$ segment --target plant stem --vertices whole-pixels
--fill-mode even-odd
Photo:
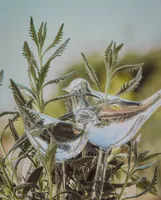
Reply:
[[[14,189],[10,180],[8,177],[8,173],[7,175],[4,165],[5,164],[1,162],[0,164],[1,168],[1,170],[4,176],[8,186],[11,191],[12,191],[13,197],[14,200],[17,200],[17,197],[14,191]]]
[[[118,195],[118,200],[121,200],[121,198],[127,185],[129,180],[131,177],[134,167],[133,167],[131,171],[130,171],[131,157],[132,151],[130,148],[129,157],[128,164],[128,168],[126,177],[125,182],[123,186],[119,196]]]
[[[107,160],[109,151],[101,149],[100,148],[99,153],[97,167],[96,171],[94,184],[93,189],[92,196],[92,200],[101,200],[103,191],[104,183],[106,174],[107,164]]]
[[[66,190],[66,181],[65,168],[65,162],[63,161],[62,165],[61,163],[62,167],[62,179],[63,179],[62,183],[63,181],[62,186],[62,191],[60,192],[65,192]],[[66,196],[66,194],[62,194],[61,196],[61,200],[64,200]]]

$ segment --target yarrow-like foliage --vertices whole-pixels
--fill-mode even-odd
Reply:
[[[34,200],[64,200],[86,200],[91,199],[93,183],[96,171],[96,167],[98,159],[98,148],[88,142],[83,152],[76,157],[66,162],[64,169],[66,180],[65,184],[66,190],[62,192],[63,172],[60,164],[56,164],[55,157],[57,145],[51,138],[50,144],[45,156],[40,153],[39,149],[34,149],[28,139],[25,132],[22,136],[19,136],[14,123],[19,117],[19,112],[7,111],[0,114],[1,117],[12,113],[13,117],[9,121],[1,135],[0,140],[0,146],[3,154],[0,159],[0,200],[23,200],[27,199]],[[21,111],[26,112],[26,116],[32,121],[41,124],[41,120],[29,110],[31,108],[40,112],[43,112],[46,105],[53,101],[64,99],[69,110],[71,110],[70,99],[68,98],[75,96],[84,94],[79,94],[65,95],[60,97],[56,97],[45,102],[43,93],[45,88],[50,84],[56,84],[71,76],[74,72],[64,75],[46,82],[46,78],[54,59],[62,55],[69,41],[69,38],[62,43],[64,24],[62,24],[51,44],[45,48],[45,43],[47,36],[47,23],[42,22],[38,30],[36,30],[32,16],[30,20],[29,34],[37,49],[37,57],[32,51],[29,44],[25,41],[23,47],[23,53],[28,65],[28,70],[29,86],[14,82],[11,78],[10,82],[10,86],[15,100]],[[156,164],[156,159],[161,153],[156,153],[152,154],[148,151],[140,152],[138,145],[139,141],[135,138],[122,147],[117,148],[113,148],[107,160],[108,164],[104,186],[102,200],[112,200],[131,199],[139,197],[147,193],[157,194],[156,186],[158,176]],[[104,90],[107,95],[114,75],[120,72],[130,72],[137,71],[136,76],[129,82],[123,85],[117,95],[120,95],[136,88],[139,84],[142,78],[142,69],[143,63],[131,65],[117,66],[118,55],[124,44],[117,45],[112,41],[105,51],[105,56],[104,60],[105,64],[106,80],[106,84]],[[94,69],[89,63],[83,52],[82,57],[85,64],[85,69],[91,80],[96,85],[98,90],[102,90],[100,82]],[[16,142],[6,154],[3,142],[3,136],[8,127],[15,141]],[[154,174],[151,181],[144,177],[140,177],[138,172],[147,170],[155,165]],[[134,196],[124,197],[125,189],[134,185],[137,187],[139,192]],[[23,168],[23,161],[30,163],[30,167],[24,166],[27,172],[23,174],[20,171],[19,165]],[[59,117],[63,120],[72,120],[72,113]],[[0,72],[0,87],[2,86],[4,74],[2,69]],[[17,155],[13,166],[12,155],[17,151]],[[44,59],[51,51],[51,55],[46,60]],[[117,179],[121,175],[124,179],[124,181]]]

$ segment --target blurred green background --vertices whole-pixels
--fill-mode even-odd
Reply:
[[[0,112],[7,110],[12,110],[16,107],[9,87],[9,77],[18,82],[28,86],[27,69],[27,64],[22,56],[22,45],[25,40],[29,41],[35,54],[36,50],[29,39],[28,29],[30,15],[34,19],[36,27],[39,27],[41,21],[48,21],[48,35],[47,44],[51,43],[58,29],[63,22],[65,23],[64,38],[71,37],[71,40],[63,56],[55,60],[52,65],[48,76],[48,80],[58,77],[74,70],[76,73],[71,77],[55,86],[49,86],[45,93],[45,99],[47,99],[63,94],[62,88],[66,87],[74,78],[82,77],[88,80],[92,86],[85,71],[83,62],[81,58],[80,52],[84,53],[97,72],[100,81],[103,89],[105,84],[104,61],[104,50],[113,39],[118,44],[123,42],[124,46],[119,59],[118,65],[129,64],[145,63],[143,70],[143,78],[138,88],[133,92],[128,93],[122,97],[133,100],[141,100],[150,96],[161,88],[161,25],[160,21],[161,17],[161,0],[125,0],[121,1],[117,0],[104,0],[100,1],[94,0],[84,1],[86,0],[78,1],[72,0],[68,1],[64,0],[58,1],[53,0],[43,1],[31,1],[33,0],[23,1],[19,0],[15,1],[0,1],[0,52],[1,64],[0,69],[4,69],[5,73],[5,78],[3,87],[1,91],[0,100]],[[140,147],[142,150],[149,149],[153,152],[161,151],[161,107],[152,116],[141,129],[142,137]],[[110,93],[114,94],[118,91],[122,84],[132,78],[136,74],[129,74],[119,73],[112,82]],[[59,116],[65,112],[64,101],[60,101],[49,104],[46,108],[45,113],[55,117]],[[8,131],[5,142],[7,150],[12,146],[12,137],[8,137],[10,133],[9,129]],[[7,122],[8,116],[0,119],[0,130],[2,130]],[[18,132],[22,135],[23,129],[21,122],[17,122]],[[141,199],[146,199],[149,197],[145,197]],[[153,197],[148,198],[153,200]]]

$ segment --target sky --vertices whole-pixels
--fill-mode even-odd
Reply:
[[[44,21],[48,23],[48,36],[46,45],[50,43],[54,37],[62,23],[64,23],[64,40],[70,37],[71,39],[65,52],[62,57],[57,58],[52,65],[52,70],[47,79],[53,79],[59,74],[63,74],[63,69],[73,62],[81,60],[80,52],[84,52],[88,55],[91,52],[99,52],[103,53],[105,49],[112,39],[118,43],[124,43],[125,48],[124,49],[125,52],[131,49],[144,52],[152,48],[161,46],[160,44],[161,38],[161,0],[87,0],[67,0],[45,0],[26,0],[28,1],[16,0],[13,1],[9,0],[0,0],[0,69],[4,69],[5,73],[5,78],[3,87],[0,92],[0,111],[3,111],[7,109],[13,109],[15,106],[9,86],[9,78],[11,78],[17,82],[28,86],[27,69],[27,64],[22,55],[22,47],[25,40],[32,44],[28,32],[30,16],[32,16],[36,27],[38,28],[41,22]],[[32,52],[36,52],[34,48]],[[48,90],[46,94],[47,96],[49,91]]]

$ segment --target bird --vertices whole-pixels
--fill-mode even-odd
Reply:
[[[124,99],[114,95],[106,94],[102,92],[98,92],[92,89],[89,83],[83,79],[79,78],[72,81],[67,87],[63,89],[70,94],[77,93],[85,93],[89,95],[95,97],[96,101],[94,105],[92,105],[87,101],[85,96],[77,96],[78,102],[82,102],[77,105],[73,106],[78,109],[80,104],[80,108],[83,109],[83,106],[91,110],[96,114],[98,119],[99,119],[100,123],[94,125],[90,132],[89,141],[93,144],[103,149],[107,149],[114,146],[119,146],[124,144],[134,137],[138,131],[145,122],[151,115],[161,104],[161,90],[157,92],[153,95],[145,100],[141,101],[132,101]]]
[[[136,135],[138,131],[146,121],[153,113],[157,108],[161,106],[161,90],[157,92],[150,97],[145,100],[141,101],[131,101],[115,96],[98,92],[92,89],[87,81],[83,79],[76,79],[71,82],[69,86],[64,89],[66,91],[71,94],[79,92],[86,93],[93,97],[97,98],[94,106],[91,106],[84,96],[77,96],[77,101],[73,101],[71,97],[71,103],[74,104],[73,108],[79,109],[79,105],[82,110],[84,108],[92,110],[96,115],[100,123],[94,124],[92,126],[89,137],[89,142],[98,147],[99,149],[99,153],[96,172],[94,182],[92,196],[93,200],[97,199],[101,199],[107,166],[107,160],[108,152],[114,147],[119,147],[125,144],[129,141]]]
[[[90,128],[93,124],[100,123],[96,115],[92,110],[84,109],[75,112],[75,122],[65,121],[55,118],[49,116],[39,112],[24,107],[20,109],[20,113],[22,117],[26,133],[31,143],[35,149],[39,148],[41,153],[45,154],[49,146],[51,139],[57,143],[56,162],[61,163],[67,160],[77,156],[82,150],[86,144],[88,140]]]

